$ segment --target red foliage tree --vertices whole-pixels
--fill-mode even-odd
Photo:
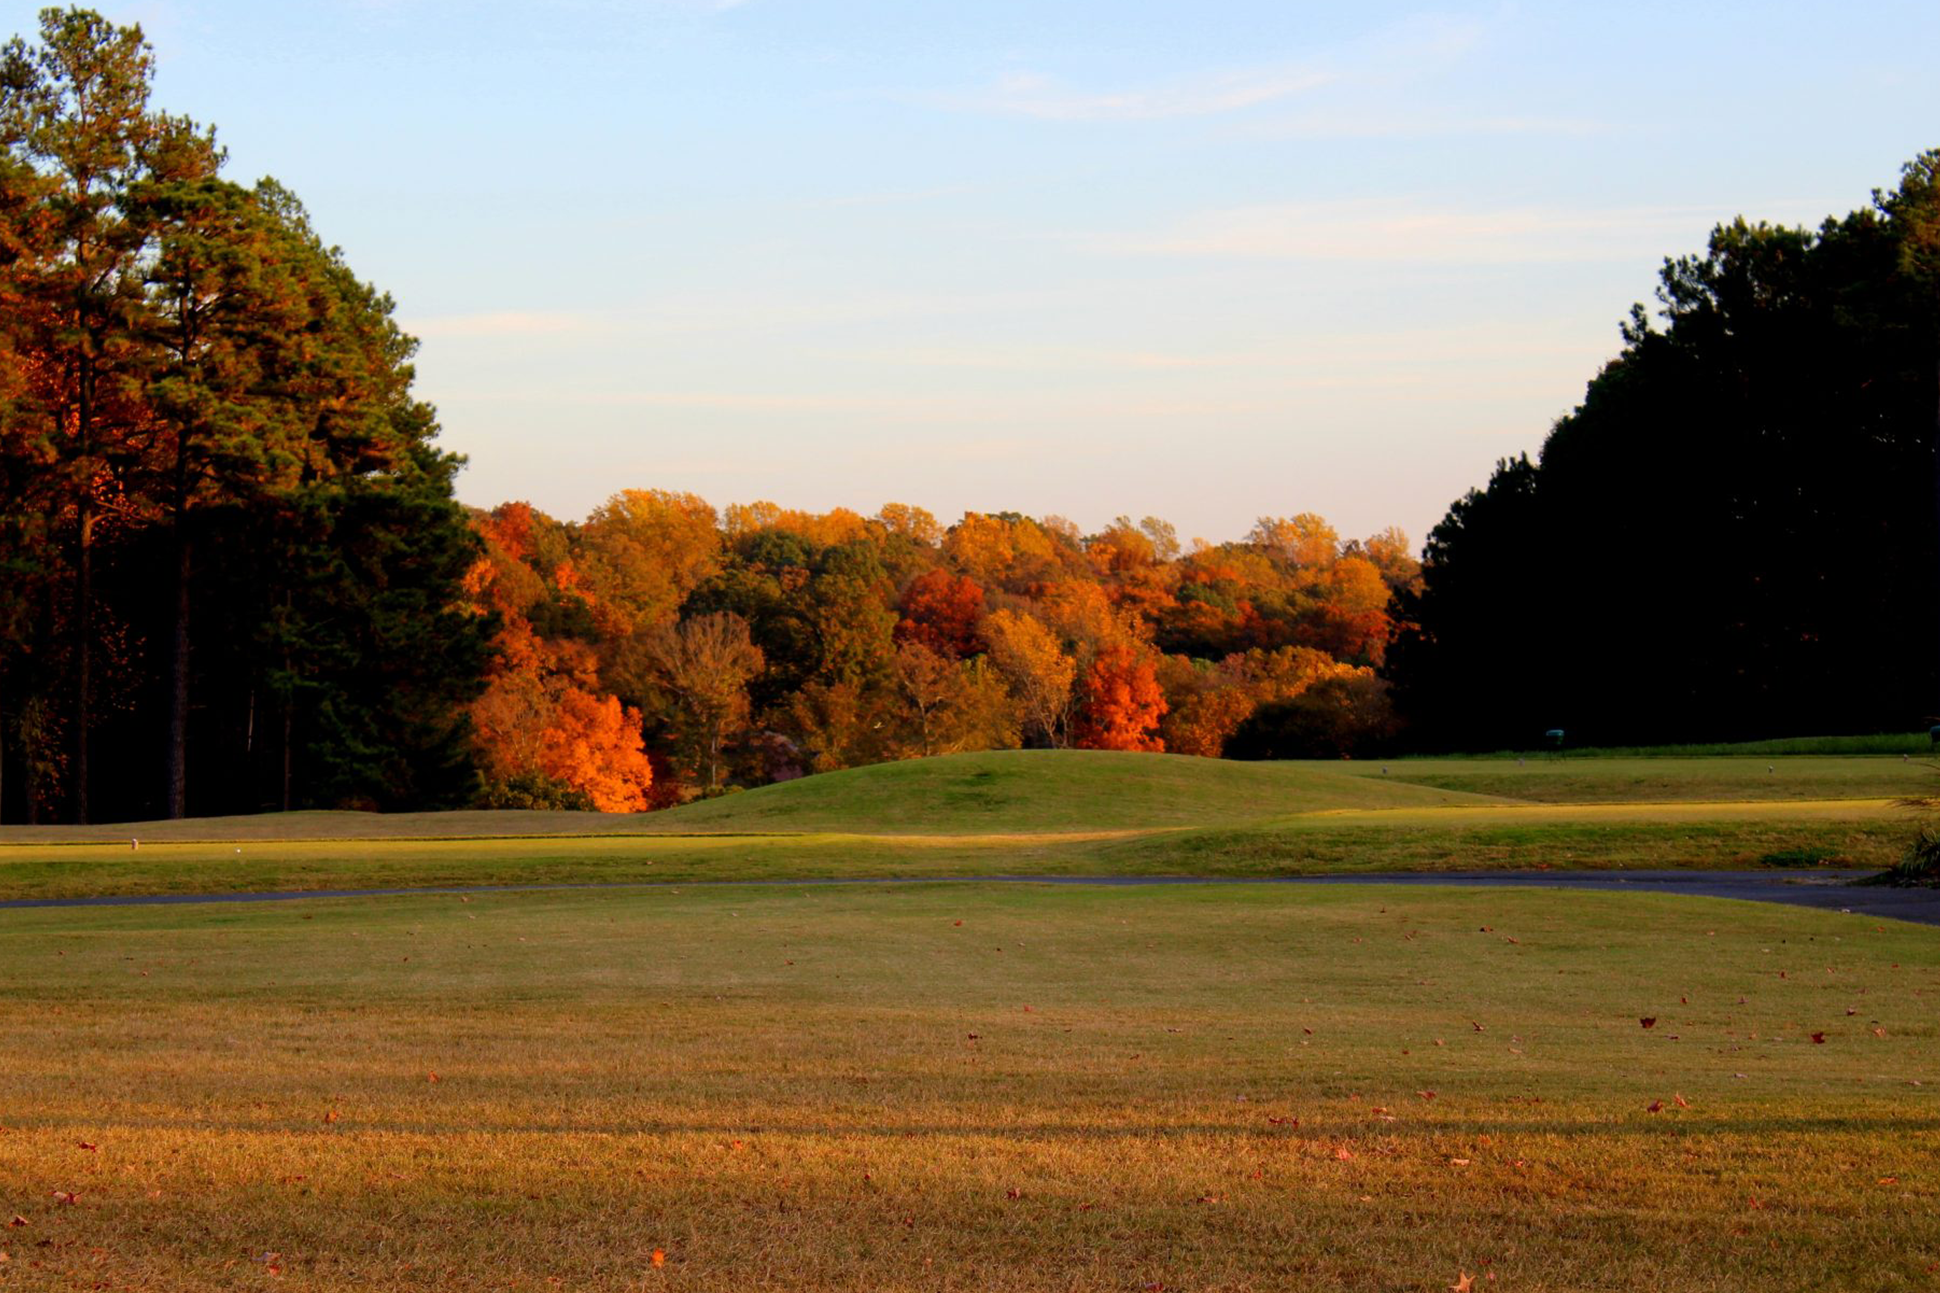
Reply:
[[[976,628],[984,608],[984,590],[973,581],[938,568],[912,579],[900,602],[901,619],[894,633],[897,642],[916,642],[941,655],[959,660],[985,649]]]

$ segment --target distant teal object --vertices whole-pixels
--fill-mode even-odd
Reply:
[[[1930,744],[1940,745],[1940,725],[1936,725],[1929,728],[1929,732]]]

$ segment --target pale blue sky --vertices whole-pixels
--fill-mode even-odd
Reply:
[[[1617,324],[1666,255],[1697,249],[1712,223],[1738,213],[1808,223],[1859,204],[1920,149],[1940,145],[1940,5],[1920,4],[1328,6],[1258,1],[566,0],[511,5],[440,0],[147,0],[100,7],[144,26],[158,50],[160,104],[217,124],[238,180],[271,172],[298,192],[359,273],[391,291],[422,344],[419,386],[441,408],[445,444],[470,456],[460,495],[482,505],[516,497],[573,518],[623,486],[692,489],[718,504],[762,498],[813,510],[907,501],[952,519],[966,509],[1062,513],[1091,530],[1118,513],[1169,517],[1186,537],[1235,538],[1259,515],[1317,510],[1352,535],[1399,523],[1416,540],[1498,457],[1534,447],[1617,344]],[[8,31],[30,32],[38,6],[8,2]]]

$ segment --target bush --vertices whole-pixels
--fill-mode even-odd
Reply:
[[[493,809],[576,811],[592,811],[594,806],[587,794],[562,782],[533,772],[488,782],[479,793],[477,804],[480,808]]]
[[[1928,821],[1921,826],[1900,862],[1876,876],[1870,877],[1860,883],[1899,887],[1940,886],[1940,821]]]

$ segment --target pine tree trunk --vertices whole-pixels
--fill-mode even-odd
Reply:
[[[184,518],[178,513],[175,529],[176,564],[172,630],[169,660],[169,715],[165,765],[166,793],[165,816],[172,820],[186,817],[186,747],[189,701],[189,635],[191,545],[184,528]]]
[[[91,546],[92,508],[84,501],[80,513],[80,531],[76,578],[75,636],[76,640],[76,709],[74,743],[73,800],[75,820],[79,824],[89,823],[89,732],[91,721],[92,554]]]
[[[79,362],[76,436],[81,477],[78,495],[78,547],[76,577],[76,700],[74,788],[73,799],[76,823],[89,823],[92,623],[92,569],[93,483],[91,472],[94,367],[92,357],[84,349]]]
[[[292,798],[292,751],[294,687],[286,691],[283,702],[281,756],[281,811],[291,812]],[[286,673],[288,668],[287,652],[285,661]]]

